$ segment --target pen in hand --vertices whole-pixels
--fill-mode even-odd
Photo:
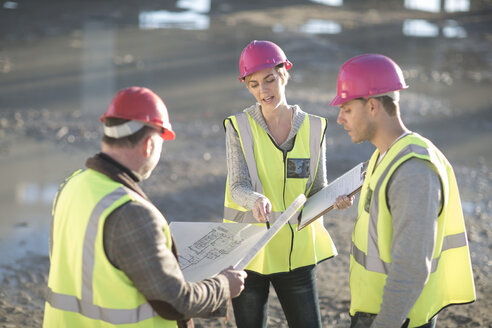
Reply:
[[[253,209],[253,215],[256,220],[261,223],[264,221],[268,230],[270,227],[270,220],[269,216],[271,212],[271,204],[267,197],[261,196],[255,202]]]

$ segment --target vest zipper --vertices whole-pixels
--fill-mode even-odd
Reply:
[[[286,160],[287,155],[288,151],[283,151],[284,172],[284,176],[283,193],[283,199],[284,209],[288,208],[287,207],[285,203],[285,192],[287,175]],[[291,242],[289,256],[289,271],[292,271],[292,256],[294,241],[294,231],[289,221],[288,224],[291,231]]]

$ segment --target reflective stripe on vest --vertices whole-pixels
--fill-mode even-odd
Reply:
[[[99,221],[103,212],[116,201],[129,193],[134,197],[138,197],[140,201],[144,199],[137,194],[126,187],[120,187],[111,193],[103,197],[97,204],[91,213],[84,239],[82,259],[82,281],[81,300],[75,296],[57,293],[48,288],[46,299],[50,306],[59,310],[75,312],[92,319],[105,321],[114,324],[134,324],[158,315],[152,308],[149,303],[145,303],[134,309],[116,309],[100,307],[92,303],[93,297],[93,277],[95,258],[95,241],[98,231]],[[147,200],[146,203],[150,204]]]
[[[384,274],[388,274],[390,263],[383,262],[379,257],[375,257],[368,251],[368,255],[364,254],[364,252],[357,248],[352,241],[351,252],[356,262],[363,266],[366,270],[380,273]],[[443,242],[441,252],[445,251],[449,249],[457,248],[467,246],[467,240],[465,232],[453,235],[445,236]],[[437,270],[438,262],[440,257],[432,259],[431,268],[431,274]]]
[[[263,193],[263,188],[261,182],[259,178],[255,159],[254,154],[254,139],[250,124],[246,113],[242,112],[236,116],[238,124],[238,129],[240,132],[243,145],[243,149],[245,153],[245,158],[251,180],[253,190],[257,191],[259,193]],[[234,215],[235,218],[237,215]]]
[[[379,248],[377,243],[378,239],[378,234],[377,229],[379,217],[379,197],[374,195],[379,195],[381,185],[388,173],[395,163],[399,161],[403,157],[413,153],[427,156],[431,156],[426,148],[415,144],[410,144],[401,150],[400,152],[385,169],[381,175],[372,194],[372,201],[374,202],[370,207],[370,212],[369,235],[367,247],[367,255],[356,247],[352,241],[351,251],[356,261],[370,271],[387,274],[390,264],[383,261],[380,257]],[[467,240],[466,233],[462,232],[454,235],[445,236],[441,252],[449,249],[467,246]],[[431,273],[437,269],[440,256],[432,259]]]
[[[259,193],[263,193],[263,187],[258,174],[254,151],[254,138],[249,121],[248,116],[244,111],[236,115],[238,125],[237,127],[240,132],[245,158],[253,189]],[[310,171],[304,194],[308,194],[314,180],[319,160],[321,144],[317,144],[314,140],[322,140],[321,119],[308,115],[310,127],[310,142],[309,144],[311,157],[310,158]],[[252,211],[245,212],[229,207],[224,207],[224,217],[231,219],[236,222],[256,222],[253,215]],[[271,211],[270,219],[272,223],[283,213]],[[288,222],[292,224],[297,224],[300,213],[296,213]]]

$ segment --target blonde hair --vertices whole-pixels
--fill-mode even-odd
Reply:
[[[290,74],[286,68],[285,67],[284,63],[282,63],[276,66],[275,67],[276,71],[277,71],[286,84],[290,78]]]

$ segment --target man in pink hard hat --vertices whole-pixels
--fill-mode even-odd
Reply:
[[[50,236],[50,269],[43,327],[108,327],[123,325],[127,327],[193,327],[192,316],[226,316],[229,298],[238,297],[244,286],[245,272],[226,269],[215,277],[194,283],[185,281],[177,260],[176,246],[165,218],[151,202],[137,183],[148,178],[160,160],[164,140],[171,140],[175,138],[166,107],[161,98],[149,89],[140,87],[129,87],[118,92],[102,117],[104,133],[101,152],[87,160],[85,169],[77,171],[62,184],[54,201],[52,226]]]
[[[351,296],[350,313],[353,327],[435,327],[438,312],[449,305],[470,303],[476,300],[467,238],[458,188],[452,166],[444,156],[431,141],[407,129],[401,119],[399,103],[399,91],[407,88],[401,68],[391,59],[379,54],[364,54],[348,60],[340,69],[337,84],[337,95],[330,104],[340,107],[337,123],[343,126],[355,144],[369,140],[376,148],[370,160],[359,200],[357,220],[354,227],[350,259],[350,284]]]

